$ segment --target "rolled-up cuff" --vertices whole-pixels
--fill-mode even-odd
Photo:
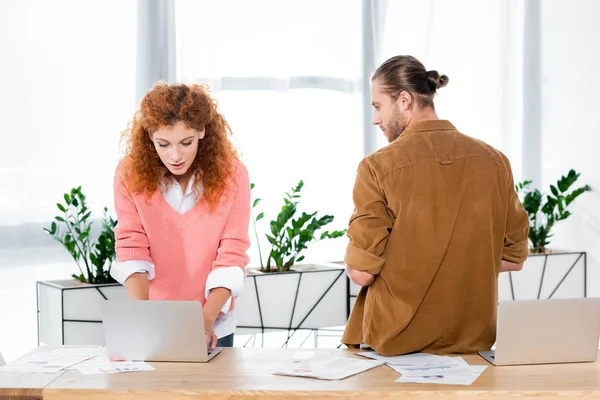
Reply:
[[[208,298],[211,290],[215,288],[222,287],[229,289],[231,291],[231,295],[220,311],[224,313],[228,313],[231,305],[231,298],[239,295],[244,285],[245,277],[244,271],[239,267],[233,266],[235,267],[224,267],[215,269],[211,271],[207,278],[205,298]]]
[[[505,247],[503,250],[502,259],[512,262],[516,263],[520,263],[525,261],[528,257],[529,252],[528,245],[528,241],[518,245],[513,245],[509,247]]]
[[[110,275],[118,282],[124,285],[128,277],[135,273],[139,273],[148,272],[148,280],[154,279],[155,273],[154,264],[148,261],[142,260],[132,260],[124,261],[120,262],[115,260],[111,266]]]
[[[346,264],[351,268],[356,270],[370,273],[374,275],[379,274],[385,262],[385,259],[367,251],[354,246],[350,244],[347,248],[345,258]]]

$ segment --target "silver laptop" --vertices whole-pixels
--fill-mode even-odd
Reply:
[[[195,301],[143,301],[121,300],[107,300],[102,302],[102,315],[105,338],[108,354],[111,359],[119,359],[139,361],[184,362],[207,362],[218,354],[222,349],[216,348],[209,352],[206,345],[202,308],[202,303]]]
[[[600,333],[600,298],[575,298],[571,299],[521,300],[500,302],[498,310],[498,323],[495,350],[478,352],[481,356],[494,365],[516,365],[585,362],[591,362],[596,360],[598,352]]]

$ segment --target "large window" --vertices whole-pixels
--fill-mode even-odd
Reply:
[[[485,141],[506,153],[511,159],[515,172],[520,175],[521,133],[522,126],[523,8],[523,0],[497,0],[479,1],[475,0],[429,1],[389,0],[384,25],[382,52],[383,59],[399,54],[410,54],[420,59],[428,70],[436,70],[449,76],[449,85],[439,90],[435,103],[440,118],[450,120],[463,133]]]
[[[0,350],[9,361],[37,345],[36,324],[35,281],[45,279],[66,279],[76,270],[65,249],[56,245],[47,252],[43,246],[54,242],[41,230],[57,213],[56,204],[70,188],[81,185],[97,217],[104,206],[113,209],[112,176],[119,157],[118,138],[134,111],[136,47],[136,5],[134,1],[102,0],[78,1],[19,0],[0,2],[0,131],[2,155],[0,159],[0,322]]]
[[[264,253],[269,243],[262,238],[269,228],[268,221],[277,216],[285,192],[302,179],[305,185],[299,208],[303,211],[318,211],[336,216],[329,228],[342,229],[346,227],[352,210],[351,194],[356,168],[363,154],[361,88],[361,2],[357,0],[319,0],[282,2],[277,0],[201,2],[181,0],[176,3],[177,79],[185,83],[200,82],[209,84],[219,102],[221,111],[230,123],[243,159],[249,170],[251,181],[256,184],[254,195],[263,199],[260,209],[267,217],[257,225]],[[308,249],[307,260],[339,260],[343,258],[346,240],[342,238],[328,243],[323,242]],[[257,247],[255,242],[251,250],[252,263],[258,265]]]
[[[367,71],[365,65],[377,65],[394,54],[411,54],[422,60],[428,69],[436,69],[450,77],[450,85],[440,91],[436,103],[439,116],[453,121],[460,130],[500,148],[510,156],[517,179],[520,172],[521,141],[523,0],[458,0],[454,1],[368,0],[174,0],[174,6],[175,58],[176,81],[209,84],[231,128],[255,188],[253,195],[264,200],[259,207],[267,216],[257,224],[263,253],[267,251],[268,222],[278,214],[284,193],[302,179],[305,184],[299,209],[336,216],[329,229],[344,229],[353,210],[351,194],[357,165],[366,152],[386,145],[381,132],[365,133],[365,122],[372,118],[365,82],[373,71]],[[93,212],[98,216],[103,207],[113,208],[112,176],[119,157],[119,138],[136,108],[136,83],[146,65],[137,62],[140,41],[160,47],[150,36],[138,37],[137,7],[149,3],[113,0],[17,0],[0,2],[0,133],[3,152],[0,163],[0,319],[20,328],[16,330],[0,330],[0,350],[9,360],[36,345],[35,280],[67,278],[76,268],[61,246],[41,247],[54,242],[40,230],[56,215],[56,202],[72,187],[81,185]],[[347,239],[343,238],[311,246],[306,260],[342,260]],[[155,28],[159,38],[166,38],[163,25],[144,22],[138,26]],[[254,265],[259,264],[255,238],[250,253]],[[365,135],[375,135],[375,146],[366,143]]]

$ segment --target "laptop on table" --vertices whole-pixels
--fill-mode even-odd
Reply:
[[[219,354],[222,348],[207,349],[203,319],[202,304],[196,301],[146,301],[124,300],[107,300],[102,302],[102,315],[106,346],[108,351],[109,358],[137,361],[178,362],[207,362]]]
[[[494,365],[523,365],[580,362],[592,362],[597,360],[600,335],[600,298],[574,298],[570,299],[520,300],[499,302],[498,313],[497,334],[495,350],[478,352],[482,357]]]

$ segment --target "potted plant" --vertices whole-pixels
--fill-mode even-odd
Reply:
[[[561,176],[555,183],[550,185],[549,191],[544,193],[537,189],[531,187],[532,181],[527,180],[516,184],[515,188],[521,199],[529,218],[530,228],[528,237],[529,241],[529,256],[521,272],[516,275],[501,276],[500,287],[501,298],[545,298],[562,296],[571,297],[577,297],[576,293],[581,293],[583,288],[583,295],[587,296],[586,285],[586,253],[579,251],[558,251],[549,249],[550,239],[553,235],[552,230],[559,222],[567,219],[571,214],[569,208],[576,198],[592,189],[587,185],[575,187],[576,182],[581,175],[572,169],[565,176]],[[576,274],[580,274],[582,279],[577,279]],[[582,268],[574,269],[577,265],[582,265]]]
[[[301,254],[311,243],[328,239],[334,239],[344,236],[347,230],[323,231],[318,236],[317,232],[333,221],[335,217],[328,215],[319,218],[316,211],[311,213],[302,212],[298,218],[294,218],[298,210],[298,205],[304,183],[301,179],[296,186],[291,188],[291,193],[285,192],[284,203],[277,217],[269,223],[271,233],[265,235],[271,246],[269,254],[264,264],[262,254],[258,240],[258,235],[255,223],[264,217],[264,212],[259,213],[253,220],[253,225],[258,247],[261,272],[286,272],[305,258]],[[253,201],[253,210],[263,200],[258,198]],[[251,183],[251,190],[256,186]]]
[[[254,216],[254,211],[263,199],[257,198],[252,203],[253,216],[252,221],[259,254],[259,267],[248,267],[246,284],[236,303],[238,326],[238,332],[264,332],[271,329],[279,330],[284,329],[292,333],[299,329],[312,329],[345,324],[347,316],[347,280],[342,266],[325,262],[300,264],[304,259],[303,251],[311,244],[324,240],[340,238],[346,234],[346,229],[330,231],[323,229],[335,220],[332,215],[319,216],[317,211],[307,213],[299,211],[299,204],[304,183],[301,179],[283,198],[283,204],[278,214],[269,224],[269,232],[265,236],[270,246],[266,259],[260,249],[257,222],[264,218],[264,211]],[[255,188],[255,184],[251,184],[251,189]]]
[[[115,240],[114,231],[117,221],[110,216],[107,208],[104,208],[100,232],[95,239],[92,230],[93,222],[91,218],[92,213],[87,206],[86,197],[79,186],[64,194],[64,203],[56,203],[60,213],[45,231],[65,247],[72,257],[78,269],[78,273],[74,273],[71,279],[52,281],[41,281],[37,283],[38,305],[38,328],[39,342],[51,345],[58,344],[103,344],[104,339],[101,327],[100,301],[110,298],[126,298],[126,290],[110,276],[110,269],[115,257]]]
[[[522,202],[524,207],[528,214],[530,223],[529,239],[530,243],[530,252],[536,254],[541,253],[552,252],[545,247],[550,243],[549,240],[552,236],[551,231],[555,224],[568,218],[572,213],[567,209],[572,202],[582,194],[592,189],[587,185],[573,189],[572,186],[581,175],[571,168],[567,176],[563,176],[554,184],[550,184],[550,193],[543,194],[537,189],[530,189],[531,181],[525,181],[517,184],[515,187],[519,194],[524,194]]]

